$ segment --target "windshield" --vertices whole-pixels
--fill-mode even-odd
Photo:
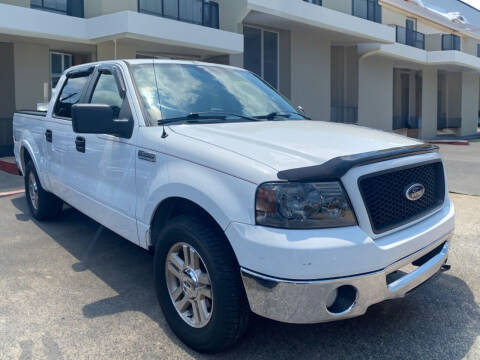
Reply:
[[[278,93],[257,77],[249,72],[243,70],[211,65],[203,65],[172,63],[154,63],[149,64],[137,64],[132,66],[132,71],[141,99],[152,124],[156,124],[160,120],[166,120],[181,117],[190,114],[222,114],[238,115],[272,120],[272,114],[277,114],[280,120],[303,119],[289,103]],[[220,121],[229,121],[233,117],[226,116]]]

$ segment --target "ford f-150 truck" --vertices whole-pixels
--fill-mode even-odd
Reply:
[[[154,277],[157,296],[167,322],[182,341],[199,351],[218,352],[235,343],[245,331],[251,312],[286,323],[312,323],[333,321],[363,315],[371,305],[389,299],[402,297],[442,270],[446,268],[450,236],[454,228],[454,208],[449,198],[443,165],[437,147],[394,134],[351,125],[311,120],[256,75],[239,68],[198,62],[165,60],[120,60],[82,65],[68,69],[60,79],[46,112],[25,111],[14,114],[14,140],[16,161],[25,180],[26,198],[34,219],[47,220],[58,217],[65,202],[137,245],[154,251]]]

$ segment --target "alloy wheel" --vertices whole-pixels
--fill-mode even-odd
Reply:
[[[203,328],[208,324],[212,316],[213,304],[212,288],[209,273],[203,260],[194,247],[186,243],[180,242],[172,246],[167,256],[165,267],[165,273],[167,286],[171,300],[176,310],[183,320],[189,325],[196,328]]]

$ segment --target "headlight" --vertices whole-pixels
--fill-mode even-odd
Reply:
[[[325,182],[321,183],[264,183],[258,187],[256,197],[256,223],[260,225],[283,228],[307,229],[352,226],[357,224],[355,216],[349,202],[348,198],[339,182]]]

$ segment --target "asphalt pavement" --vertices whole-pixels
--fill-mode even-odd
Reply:
[[[476,195],[480,197],[480,142],[471,142],[469,146],[455,145],[441,145],[440,148],[447,174],[450,192],[451,191],[462,194]]]
[[[449,260],[452,270],[427,283],[405,299],[395,300],[372,306],[365,316],[340,322],[312,325],[288,325],[253,316],[247,335],[232,349],[222,354],[210,357],[196,353],[183,345],[170,330],[160,310],[154,293],[151,254],[123,239],[77,211],[66,206],[60,218],[52,222],[40,223],[31,219],[24,194],[0,198],[0,359],[250,359],[450,359],[480,359],[480,197],[452,194],[457,213],[456,229]],[[451,190],[458,193],[480,194],[480,142],[467,146],[441,146]],[[23,188],[23,178],[0,172],[0,193]]]
[[[39,223],[31,219],[24,195],[0,198],[0,359],[273,359],[450,359],[480,359],[480,279],[478,265],[480,261],[480,198],[453,194],[458,214],[456,231],[449,262],[453,269],[429,282],[405,299],[390,301],[371,307],[366,315],[359,318],[333,323],[312,325],[288,325],[253,316],[247,335],[234,348],[223,354],[210,357],[196,353],[183,345],[169,329],[157,303],[153,289],[152,256],[147,252],[103,228],[97,223],[71,208],[66,208],[60,218],[52,222]]]

